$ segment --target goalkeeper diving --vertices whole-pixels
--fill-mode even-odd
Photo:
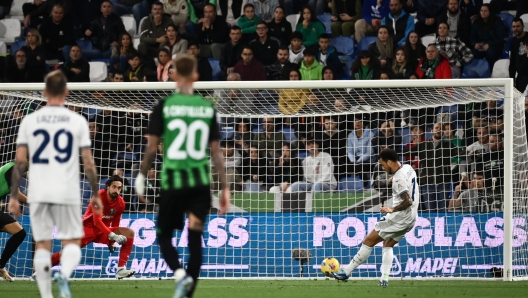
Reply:
[[[362,246],[346,268],[340,270],[336,273],[332,273],[336,279],[346,281],[350,276],[352,271],[367,260],[376,244],[383,242],[382,263],[381,269],[382,275],[379,285],[384,287],[388,287],[388,280],[393,261],[393,248],[414,226],[417,216],[417,212],[420,199],[419,187],[417,184],[417,177],[413,168],[407,164],[402,165],[398,160],[398,156],[397,152],[391,149],[385,149],[380,152],[379,157],[379,161],[384,171],[393,176],[388,179],[388,184],[392,186],[393,208],[385,207],[381,207],[380,212],[388,215],[381,218],[374,228],[367,236],[364,240]]]
[[[98,191],[103,207],[102,214],[97,215],[93,212],[91,202],[89,205],[83,217],[84,236],[81,241],[81,248],[93,242],[103,244],[107,244],[111,253],[115,251],[113,245],[115,242],[121,245],[117,270],[115,277],[118,279],[128,278],[135,274],[135,270],[126,270],[126,264],[132,251],[134,239],[134,230],[124,227],[119,227],[121,216],[125,209],[125,203],[120,194],[123,186],[123,179],[115,175],[109,178],[106,182],[106,188]],[[57,252],[52,255],[52,266],[57,266],[60,262],[60,252]]]

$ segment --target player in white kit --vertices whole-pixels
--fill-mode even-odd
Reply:
[[[101,203],[98,194],[98,178],[91,151],[88,123],[84,117],[67,109],[64,105],[68,91],[66,87],[66,78],[61,71],[53,71],[46,76],[44,94],[47,99],[47,105],[35,112],[26,116],[21,122],[18,133],[16,159],[12,174],[12,192],[8,210],[16,217],[20,216],[20,206],[17,198],[21,176],[25,169],[29,155],[29,166],[28,177],[29,181],[28,196],[32,233],[37,246],[34,256],[34,267],[38,277],[37,284],[42,298],[52,298],[51,273],[51,244],[53,229],[57,227],[56,239],[62,240],[63,249],[60,261],[62,265],[61,271],[54,274],[58,285],[59,297],[71,297],[68,280],[81,258],[80,241],[84,234],[82,222],[80,190],[79,153],[81,154],[86,175],[92,188],[92,205],[97,206],[94,212],[100,212]]]
[[[419,187],[417,184],[417,177],[413,168],[409,164],[402,165],[398,160],[398,156],[397,152],[391,149],[385,149],[379,153],[379,161],[384,171],[393,176],[388,181],[389,185],[392,184],[393,208],[383,207],[379,211],[388,214],[381,218],[374,228],[364,240],[360,249],[345,269],[333,274],[336,279],[346,281],[349,277],[352,271],[368,259],[375,245],[383,241],[382,264],[381,268],[382,274],[379,285],[384,287],[388,286],[388,279],[393,261],[393,248],[404,236],[408,232],[413,228],[416,220],[420,198]]]

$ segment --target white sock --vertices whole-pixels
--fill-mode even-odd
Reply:
[[[76,244],[71,243],[66,245],[63,249],[60,260],[61,264],[61,273],[67,278],[69,278],[74,270],[80,262],[81,258],[81,251],[80,246]]]
[[[37,281],[38,287],[42,298],[53,298],[52,292],[51,275],[51,255],[49,250],[43,249],[37,249],[34,256],[34,265],[37,276],[38,276]]]
[[[363,244],[360,249],[357,253],[353,258],[350,263],[344,270],[347,275],[350,276],[351,272],[368,259],[374,247],[370,247]]]
[[[382,274],[382,279],[384,280],[388,280],[390,271],[391,271],[393,260],[393,248],[391,247],[383,247],[382,254],[382,264],[381,268]]]
[[[187,274],[185,270],[186,269],[180,268],[178,269],[174,272],[174,277],[176,282],[177,282],[184,278]]]

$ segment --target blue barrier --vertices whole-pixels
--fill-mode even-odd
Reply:
[[[201,273],[201,277],[295,277],[300,275],[300,264],[291,258],[293,248],[304,248],[311,251],[313,258],[305,267],[304,277],[322,277],[317,265],[326,257],[335,257],[342,263],[347,264],[356,252],[366,234],[373,228],[380,217],[372,213],[349,214],[341,213],[243,213],[219,217],[212,215],[208,218],[204,235],[204,266]],[[490,277],[489,268],[502,264],[503,224],[502,213],[482,214],[424,213],[418,217],[415,227],[394,249],[395,259],[392,274],[397,276]],[[141,277],[164,277],[172,275],[161,255],[156,243],[155,214],[132,214],[124,216],[120,225],[132,228],[136,234],[134,248],[127,266],[136,270]],[[82,267],[75,272],[75,277],[93,278],[114,276],[119,252],[110,255],[106,246],[90,244],[83,251]],[[17,277],[30,276],[32,266],[29,236],[7,266],[9,271]],[[370,258],[352,275],[358,277],[378,277],[381,263],[381,247],[374,249]],[[516,218],[514,222],[514,248],[525,244],[527,238],[524,229],[526,222],[525,218]],[[173,240],[185,262],[188,258],[187,237],[179,232]],[[28,217],[21,219],[22,225],[30,232]],[[0,237],[0,248],[4,245],[8,237],[4,232]],[[54,240],[54,251],[59,249],[59,242]]]

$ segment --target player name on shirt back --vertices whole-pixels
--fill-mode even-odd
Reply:
[[[70,121],[70,117],[67,115],[39,115],[37,118],[37,123],[51,123],[49,124],[58,123],[63,123],[68,122]]]
[[[187,106],[171,105],[163,108],[163,112],[165,117],[184,117],[205,118],[212,118],[214,114],[214,108],[205,106]]]

